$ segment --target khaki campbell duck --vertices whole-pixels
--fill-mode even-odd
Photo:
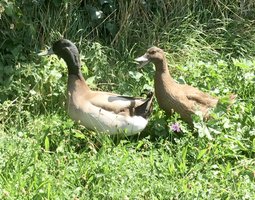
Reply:
[[[169,72],[168,67],[167,61],[163,50],[159,48],[155,47],[150,47],[144,55],[136,59],[137,63],[138,62],[143,66],[151,61],[155,66],[156,70],[154,78],[155,95],[159,105],[169,116],[172,112],[172,110],[180,114],[181,118],[189,124],[193,126],[192,115],[197,111],[202,112],[203,118],[206,119],[209,117],[208,114],[209,109],[216,106],[218,102],[218,98],[210,96],[210,95],[203,92],[198,89],[188,85],[184,84],[178,84],[171,76]],[[235,98],[234,96],[230,98]]]
[[[153,94],[148,95],[147,99],[128,97],[117,94],[99,91],[92,91],[86,83],[81,71],[81,68],[79,52],[76,46],[70,41],[66,39],[60,39],[53,44],[52,48],[38,55],[45,55],[56,54],[58,57],[63,58],[66,63],[68,70],[68,78],[67,91],[68,95],[67,104],[67,112],[73,120],[80,123],[89,129],[110,134],[115,134],[122,133],[125,135],[132,135],[142,131],[146,126],[148,122],[148,117],[152,110],[152,104]]]

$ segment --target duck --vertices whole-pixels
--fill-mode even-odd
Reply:
[[[152,111],[153,92],[149,93],[146,98],[124,96],[109,92],[91,90],[84,78],[81,71],[81,64],[79,51],[74,43],[67,39],[61,39],[55,42],[54,42],[51,48],[38,54],[40,56],[44,56],[54,54],[65,61],[68,73],[67,92],[67,101],[66,106],[67,112],[71,119],[79,123],[88,129],[101,133],[109,134],[110,135],[123,134],[127,136],[136,134],[144,130],[148,122],[148,119]]]
[[[210,117],[209,110],[215,107],[219,102],[219,98],[210,95],[192,86],[185,84],[180,84],[175,81],[172,77],[169,71],[168,66],[167,60],[165,54],[163,50],[159,48],[154,46],[154,47],[149,48],[145,54],[135,59],[140,65],[142,67],[150,62],[154,64],[156,71],[154,77],[154,83],[155,95],[160,108],[165,111],[168,116],[175,112],[179,113],[182,120],[193,126],[193,120],[192,115],[197,114],[199,111],[202,115],[203,120],[208,120]],[[232,101],[236,96],[231,96]]]

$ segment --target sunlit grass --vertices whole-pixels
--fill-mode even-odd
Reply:
[[[191,131],[183,122],[178,119],[178,115],[169,118],[155,105],[153,115],[145,132],[140,136],[135,136],[119,140],[106,136],[100,136],[96,133],[90,132],[71,121],[64,111],[64,103],[58,99],[65,99],[66,71],[63,67],[58,67],[64,63],[57,59],[45,58],[27,78],[31,80],[40,71],[43,78],[32,88],[23,89],[24,95],[17,98],[16,102],[6,101],[1,106],[2,119],[1,130],[1,187],[1,198],[15,198],[22,199],[22,197],[54,199],[59,198],[108,198],[119,199],[128,198],[132,199],[181,198],[187,199],[212,197],[217,198],[231,198],[254,197],[253,187],[254,181],[254,153],[255,149],[254,136],[254,112],[252,94],[254,90],[253,60],[240,59],[232,61],[219,60],[215,62],[186,62],[170,65],[176,80],[182,80],[214,95],[223,96],[231,92],[238,94],[237,101],[226,114],[223,110],[214,111],[214,120],[201,124],[208,128],[213,139],[208,140],[207,135],[202,133],[204,129]],[[110,87],[99,84],[98,89],[110,89],[122,93],[126,88],[126,81],[137,94],[143,86],[136,87],[137,81],[150,86],[153,82],[153,66],[149,66],[141,72],[143,76],[118,76],[123,80],[123,84],[117,84]],[[102,60],[98,57],[98,68],[88,67],[89,72],[84,74],[85,77],[100,74],[94,81],[95,85],[108,76],[100,70],[113,72],[117,69],[119,74],[127,74],[131,71],[135,73],[137,69],[128,67],[130,63],[118,62],[114,68],[102,65],[109,61]],[[175,134],[170,127],[178,121],[183,131]],[[43,85],[49,85],[50,93],[42,93]],[[22,69],[27,69],[30,65],[24,64]],[[84,63],[88,66],[90,62],[85,59]],[[114,76],[110,83],[114,83]],[[108,50],[103,54],[107,56]],[[227,70],[231,67],[234,71]]]

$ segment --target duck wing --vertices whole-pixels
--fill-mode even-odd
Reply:
[[[94,91],[94,93],[93,91],[90,100],[89,98],[90,103],[97,107],[101,108],[107,111],[113,112],[116,114],[126,115],[133,116],[135,115],[140,116],[147,116],[149,115],[151,110],[152,110],[152,103],[153,95],[149,96],[147,99],[118,95],[118,94],[103,92]]]
[[[213,107],[217,104],[218,100],[217,98],[210,96],[210,95],[203,92],[198,89],[191,86],[185,85],[184,87],[186,95],[189,100],[193,101],[201,106],[209,107]]]

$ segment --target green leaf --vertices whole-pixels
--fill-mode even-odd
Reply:
[[[50,144],[48,136],[46,136],[45,139],[44,144],[46,152],[47,150],[48,152],[50,148]]]
[[[96,88],[96,84],[94,83],[95,81],[96,76],[92,76],[86,79],[86,83],[92,88]]]
[[[74,136],[75,137],[81,139],[85,139],[85,135],[81,133],[77,132],[76,132]]]
[[[183,148],[182,153],[182,158],[183,162],[186,162],[187,151],[188,147],[187,146]]]
[[[107,21],[105,28],[106,26],[106,28],[110,33],[110,34],[114,36],[114,34],[115,36],[117,32],[117,28],[116,24],[115,24],[108,22]]]
[[[140,140],[136,147],[136,150],[138,150],[144,145],[144,141],[141,140],[141,142]]]
[[[204,156],[207,151],[207,149],[204,149],[200,151],[197,157],[197,159],[198,161],[201,157],[202,159],[203,154]]]
[[[14,13],[14,6],[12,2],[8,2],[5,8],[5,12],[8,16],[13,17]]]
[[[252,144],[252,151],[255,152],[255,139],[254,137]]]
[[[133,78],[137,81],[141,80],[139,79],[144,75],[142,73],[135,71],[136,72],[132,71],[129,71],[129,76]]]

